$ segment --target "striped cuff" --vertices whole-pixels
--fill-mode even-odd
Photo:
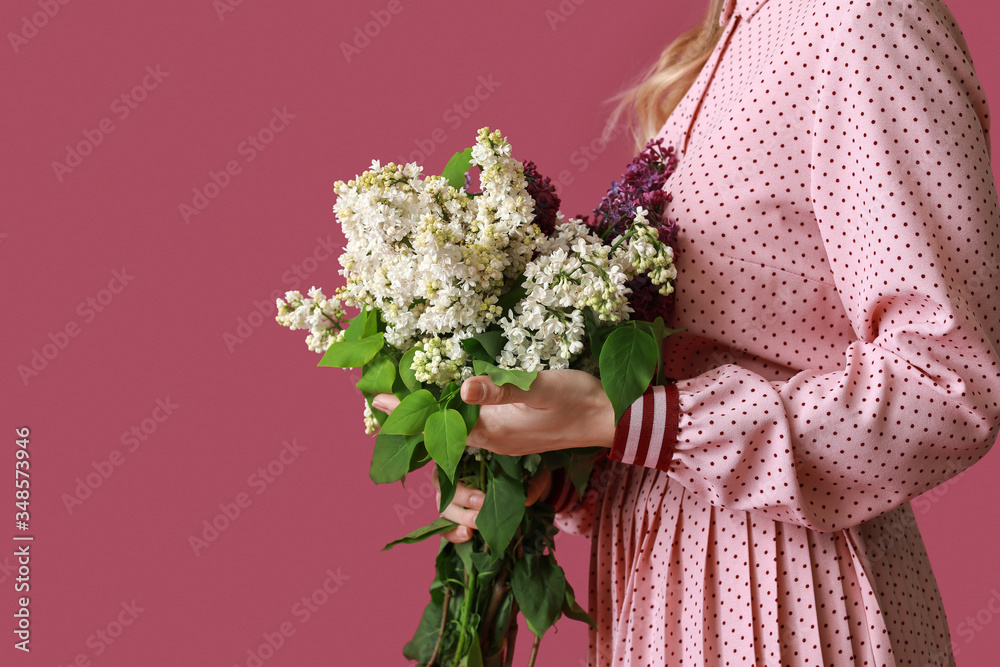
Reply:
[[[652,386],[626,410],[617,426],[613,446],[607,457],[613,460],[668,471],[676,443],[679,417],[678,390],[675,384]]]

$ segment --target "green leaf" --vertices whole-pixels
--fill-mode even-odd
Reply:
[[[469,650],[466,656],[462,658],[461,663],[462,667],[483,667],[483,659],[477,631],[478,624],[472,625],[471,640]]]
[[[498,299],[497,305],[501,308],[501,313],[505,313],[509,310],[513,309],[526,296],[527,292],[523,286],[525,281],[523,273],[517,277],[517,278],[510,289]]]
[[[455,544],[453,548],[455,552],[459,557],[466,572],[471,574],[473,570],[473,545],[472,541],[469,541],[461,543]]]
[[[583,310],[586,339],[589,343],[594,360],[599,360],[604,340],[608,330],[602,330],[600,321],[594,310],[589,305]]]
[[[562,609],[562,613],[569,618],[586,623],[597,630],[596,622],[591,615],[576,602],[573,590],[567,582],[565,589],[565,600]]]
[[[497,454],[493,454],[492,458],[498,462],[502,468],[505,474],[515,479],[520,479],[521,477],[520,461],[519,457]]]
[[[476,404],[468,404],[463,401],[458,404],[456,409],[460,412],[465,422],[467,432],[470,434],[478,421],[480,406]]]
[[[661,343],[666,335],[666,329],[662,317],[657,317],[652,323],[653,335],[657,343]]]
[[[532,477],[536,474],[539,465],[541,464],[542,458],[539,453],[532,453],[521,457],[521,464],[527,474]]]
[[[556,564],[552,556],[541,556],[527,553],[523,558],[515,562],[513,570],[512,586],[515,597],[525,617],[529,629],[536,635],[540,637],[550,628],[560,614],[565,602],[566,579],[562,568]]]
[[[663,329],[661,317],[656,319],[660,322],[659,331],[655,322],[639,321],[632,321],[633,326],[638,327],[652,338],[656,346],[656,359],[654,368],[658,369],[662,369],[662,338],[661,334]],[[654,370],[654,380],[656,375]]]
[[[395,363],[387,357],[375,358],[362,373],[362,378],[356,383],[356,387],[363,392],[372,394],[391,393],[396,375]]]
[[[353,318],[348,322],[348,326],[345,330],[344,339],[347,341],[354,341],[363,339],[371,336],[377,333],[378,325],[378,314],[364,307],[355,318]]]
[[[514,601],[514,596],[512,592],[508,592],[504,597],[495,615],[495,623],[492,640],[494,646],[499,646],[503,641],[509,627],[511,613]]]
[[[443,603],[433,600],[426,606],[415,634],[411,640],[404,645],[403,652],[405,658],[417,661],[422,664],[430,660],[440,632],[443,612]]]
[[[656,380],[657,384],[663,384],[664,378],[663,340],[664,340],[666,333],[665,325],[662,317],[657,317],[652,324],[652,333],[657,349],[656,374]]]
[[[398,367],[398,373],[407,388],[412,392],[418,391],[422,388],[422,384],[416,377],[414,372],[411,367],[417,348],[412,348],[403,354]]]
[[[495,363],[501,352],[506,344],[506,340],[501,331],[488,331],[469,338],[462,339],[461,344],[467,353],[475,359],[479,359],[491,363]]]
[[[456,545],[441,539],[437,556],[435,560],[436,578],[431,591],[437,600],[443,602],[445,589],[449,586],[448,580],[463,581],[464,566],[455,549]]]
[[[451,408],[457,404],[462,402],[460,396],[460,390],[459,386],[456,382],[452,381],[440,390],[439,397],[439,406],[443,409]]]
[[[428,538],[449,531],[458,524],[443,517],[440,517],[433,522],[387,544],[381,551],[387,550],[399,544],[410,544],[422,541]]]
[[[440,494],[439,512],[444,512],[445,508],[451,503],[454,498],[455,492],[457,488],[457,480],[450,479],[445,472],[438,465],[437,477]]]
[[[465,181],[465,174],[471,167],[472,148],[471,147],[455,153],[449,160],[441,175],[447,179],[450,185],[457,190],[463,188]]]
[[[434,412],[427,417],[424,430],[425,434],[425,445],[428,452],[438,465],[440,471],[445,473],[449,480],[454,480],[455,471],[466,446],[467,433],[464,420],[459,412],[451,409]]]
[[[414,435],[405,436],[408,440],[412,439],[415,443],[409,466],[409,472],[413,472],[432,460],[428,454],[424,445],[424,435],[422,433]]]
[[[382,427],[382,433],[410,435],[422,432],[429,416],[438,409],[437,400],[428,390],[422,389],[403,398],[399,404],[389,415]]]
[[[343,368],[362,367],[374,358],[377,353],[381,350],[385,343],[382,333],[359,340],[348,340],[332,343],[327,349],[317,366],[324,367],[339,367]]]
[[[498,476],[489,480],[485,492],[485,500],[476,520],[477,528],[489,547],[494,558],[502,557],[524,515],[526,498],[522,481],[505,476]]]
[[[590,449],[581,449],[573,453],[568,468],[567,473],[572,484],[581,498],[585,497],[586,489],[588,484],[595,464],[600,455],[607,451],[603,448],[594,448]]]
[[[479,582],[481,583],[486,580],[494,578],[501,570],[504,565],[503,559],[493,559],[491,554],[483,552],[475,552],[471,554],[471,559],[476,570]],[[468,541],[466,544],[472,543]]]
[[[376,439],[370,470],[370,477],[374,483],[379,484],[395,482],[401,480],[409,471],[411,459],[416,443],[412,438],[404,436],[380,433]]]
[[[476,359],[473,363],[474,370],[477,375],[487,374],[496,385],[513,384],[519,388],[526,391],[537,376],[537,371],[528,372],[520,370],[510,370],[500,368],[491,363]]]
[[[570,450],[552,450],[544,452],[540,454],[541,462],[545,469],[552,470],[568,467],[572,464],[573,454],[577,449]]]
[[[347,327],[344,330],[344,340],[349,341],[361,340],[365,323],[368,318],[369,312],[365,306],[360,311],[357,316],[348,321]]]
[[[629,326],[622,326],[615,329],[608,337],[604,344],[600,357],[601,382],[615,410],[615,423],[617,424],[626,410],[646,391],[655,374],[657,355],[656,343],[648,333],[637,328]]]

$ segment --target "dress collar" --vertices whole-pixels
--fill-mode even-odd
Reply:
[[[726,0],[720,18],[720,25],[725,26],[734,14],[739,16],[744,20],[749,20],[767,0]]]

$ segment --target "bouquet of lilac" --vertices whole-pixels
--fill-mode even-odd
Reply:
[[[541,637],[562,616],[594,623],[577,602],[554,556],[553,509],[541,502],[525,508],[527,483],[544,470],[563,469],[582,494],[598,451],[579,449],[512,457],[466,446],[478,418],[478,406],[464,403],[459,394],[460,382],[477,373],[527,390],[540,369],[579,368],[599,376],[618,418],[655,381],[662,382],[661,347],[675,279],[672,246],[676,225],[662,216],[669,198],[662,187],[677,163],[672,150],[652,141],[612,186],[591,218],[564,218],[554,187],[530,162],[518,162],[502,134],[482,128],[473,147],[454,155],[442,175],[423,177],[420,166],[372,163],[371,168],[351,181],[334,184],[338,197],[334,209],[348,242],[340,261],[346,283],[329,297],[314,286],[306,296],[292,291],[277,301],[279,324],[308,331],[307,346],[323,355],[320,366],[360,367],[366,431],[377,434],[369,475],[375,483],[397,482],[425,464],[435,465],[443,509],[452,501],[458,482],[485,491],[474,539],[458,545],[441,540],[429,604],[403,655],[423,665],[511,665],[520,614],[535,637],[530,664],[534,663]],[[420,541],[450,530],[456,524],[442,517],[385,547]],[[389,416],[373,407],[372,400],[379,393],[394,393],[401,401]],[[480,191],[473,191],[472,168],[478,168]],[[344,306],[360,309],[349,321]]]

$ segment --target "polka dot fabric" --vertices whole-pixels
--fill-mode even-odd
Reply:
[[[990,164],[987,103],[955,19],[940,0],[734,0],[723,16],[726,31],[692,87],[659,134],[681,153],[667,216],[678,220],[679,287],[672,326],[687,330],[667,340],[667,375],[676,378],[676,409],[660,397],[642,398],[662,427],[630,450],[618,448],[590,479],[591,492],[558,514],[563,530],[593,535],[590,606],[599,628],[591,633],[590,665],[890,667],[955,665],[942,603],[908,500],[936,486],[980,459],[995,441],[1000,422],[1000,213]]]

